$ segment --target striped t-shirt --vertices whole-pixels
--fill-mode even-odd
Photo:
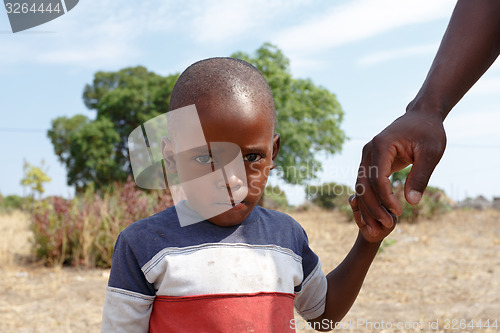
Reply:
[[[128,226],[118,237],[115,247],[103,314],[102,332],[292,332],[293,306],[306,319],[314,319],[324,312],[327,283],[318,256],[309,248],[306,233],[299,224],[288,215],[256,206],[249,216],[239,225],[231,227],[221,227],[204,221],[181,228],[177,214],[195,214],[182,203]]]

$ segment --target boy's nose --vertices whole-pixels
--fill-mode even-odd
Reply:
[[[229,188],[231,191],[235,191],[244,186],[244,183],[242,179],[235,174],[231,174],[226,174],[226,179],[220,179],[218,183],[217,184],[217,188],[221,189],[225,188]]]

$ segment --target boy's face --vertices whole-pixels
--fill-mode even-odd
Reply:
[[[233,226],[239,224],[248,216],[260,199],[265,189],[269,172],[275,166],[274,162],[279,149],[280,139],[278,134],[274,135],[273,120],[274,110],[266,104],[252,101],[243,95],[237,95],[229,100],[210,96],[195,104],[207,145],[194,149],[185,150],[181,145],[185,145],[190,139],[180,140],[176,136],[182,136],[183,132],[178,132],[172,143],[174,152],[185,151],[174,156],[175,163],[168,163],[171,170],[175,168],[187,199],[187,205],[212,223],[221,226]],[[207,175],[201,181],[191,182],[198,175]],[[224,173],[214,171],[224,169]]]

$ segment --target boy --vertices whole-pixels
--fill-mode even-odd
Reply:
[[[185,112],[194,104],[202,129],[205,143],[202,147],[194,132],[187,130],[195,125],[183,126],[177,118],[170,139],[163,138],[162,150],[166,166],[170,173],[177,174],[188,199],[155,215],[134,223],[121,233],[116,244],[103,314],[102,332],[245,332],[293,332],[293,307],[316,328],[329,329],[346,314],[357,296],[367,271],[382,240],[392,229],[378,225],[378,229],[368,231],[359,214],[356,197],[350,200],[360,232],[352,250],[339,266],[325,277],[318,258],[309,247],[306,234],[299,224],[286,214],[261,208],[257,204],[265,188],[269,171],[274,168],[280,144],[280,134],[275,134],[276,114],[270,88],[260,72],[248,63],[230,58],[212,58],[195,63],[181,74],[172,92],[170,110]],[[199,223],[180,224],[186,216]],[[239,161],[242,168],[226,167]]]

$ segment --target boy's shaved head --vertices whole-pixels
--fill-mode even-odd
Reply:
[[[175,85],[171,97],[167,125],[169,137],[162,138],[162,150],[166,166],[171,173],[175,174],[187,198],[186,204],[203,218],[219,226],[233,226],[239,224],[248,216],[260,199],[265,188],[269,172],[275,165],[275,161],[280,145],[280,135],[275,133],[276,113],[270,87],[259,71],[247,62],[231,58],[210,58],[196,63],[187,68],[180,76]]]
[[[191,65],[181,74],[175,85],[171,97],[169,110],[174,110],[188,105],[200,103],[205,99],[209,97],[213,98],[216,97],[221,102],[234,100],[236,98],[244,98],[249,100],[253,104],[258,104],[263,106],[272,112],[271,117],[274,129],[276,122],[276,116],[274,103],[271,90],[267,82],[260,72],[252,65],[242,60],[231,58],[218,57],[202,60]]]

